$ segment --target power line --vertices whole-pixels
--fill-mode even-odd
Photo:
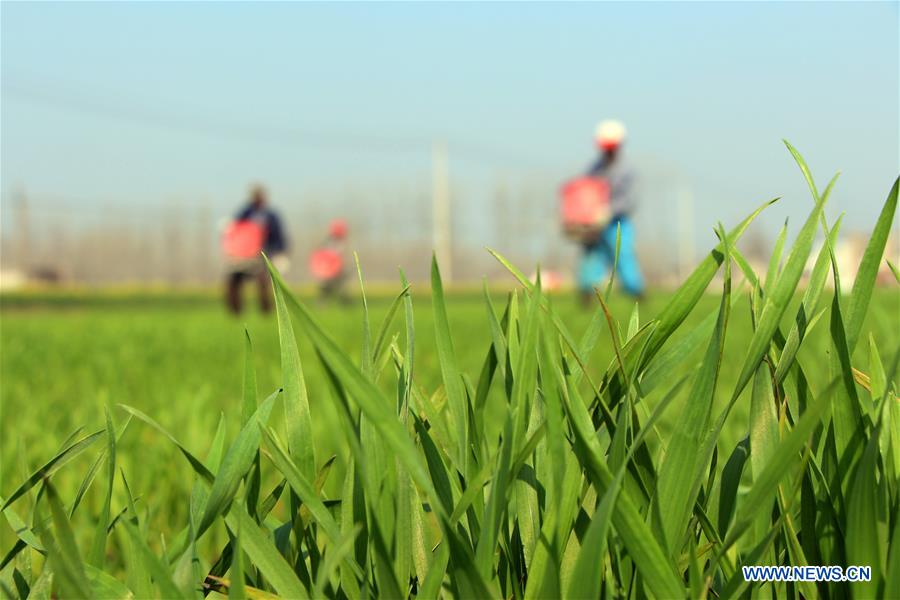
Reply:
[[[429,156],[434,137],[416,136],[412,137],[365,135],[350,133],[326,132],[256,123],[250,124],[236,120],[222,120],[208,115],[190,114],[168,110],[162,111],[139,106],[112,102],[71,90],[65,91],[24,79],[6,77],[2,83],[3,94],[39,103],[59,109],[102,117],[129,121],[138,124],[234,140],[306,148],[316,150],[352,150],[376,153],[411,154]],[[538,160],[504,150],[450,137],[448,143],[456,158],[478,162],[486,159],[490,162],[532,168],[540,164]]]

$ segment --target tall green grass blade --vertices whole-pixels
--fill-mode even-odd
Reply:
[[[45,478],[50,477],[63,466],[88,448],[100,438],[105,430],[99,430],[67,446],[27,477],[23,483],[19,485],[0,507],[0,512],[4,512],[9,506]]]
[[[339,544],[343,538],[340,527],[319,497],[313,483],[306,479],[297,466],[291,459],[281,446],[270,429],[262,429],[266,448],[270,450],[269,457],[307,508],[326,534],[335,544]],[[357,577],[363,574],[357,569]]]
[[[770,257],[763,288],[765,296],[769,295],[779,273],[779,266],[780,268],[782,254],[787,232],[788,221],[786,219],[777,237],[772,253]]]
[[[395,558],[394,562],[396,578],[403,585],[416,575],[415,554],[424,551],[421,527],[421,508],[412,479],[400,460],[395,458],[394,465],[396,472],[396,513],[397,511]],[[412,394],[415,344],[415,331],[412,302],[408,284],[404,272],[400,269],[400,279],[404,289],[398,299],[402,299],[404,308],[406,349],[398,377],[398,411],[400,419],[409,431],[409,407]]]
[[[315,477],[315,458],[312,434],[312,424],[306,384],[293,327],[290,318],[284,298],[286,290],[280,277],[276,277],[276,270],[267,259],[266,263],[272,276],[278,325],[284,395],[285,421],[287,432],[288,450],[307,479],[312,481]]]
[[[884,598],[895,598],[900,597],[900,520],[895,520],[887,565],[885,572]]]
[[[54,533],[50,532],[49,528],[42,530],[43,543],[47,551],[49,563],[53,569],[55,586],[62,597],[87,598],[92,596],[90,584],[85,573],[79,550],[75,541],[75,536],[68,518],[55,488],[49,480],[45,480],[44,485],[45,494],[50,511]]]
[[[107,407],[105,408],[107,441],[107,456],[108,462],[106,490],[102,507],[87,562],[97,567],[102,567],[104,562],[107,536],[107,526],[110,520],[111,502],[116,470],[116,431]]]
[[[750,450],[750,438],[745,438],[737,444],[723,467],[719,489],[718,518],[717,522],[718,528],[718,535],[725,535],[730,525],[737,502],[737,496],[742,476]]]
[[[602,571],[598,566],[602,563],[607,547],[607,538],[609,530],[614,506],[619,493],[621,482],[621,477],[616,477],[604,494],[594,513],[582,544],[582,549],[575,564],[566,597],[576,599],[592,599],[601,597],[602,587]]]
[[[487,505],[484,512],[481,534],[477,542],[476,553],[476,564],[482,576],[489,576],[492,569],[494,555],[499,539],[502,526],[506,512],[510,483],[510,466],[512,461],[513,445],[513,430],[514,426],[512,414],[508,414],[504,424],[504,428],[501,435],[499,455],[496,459],[496,466],[492,479],[492,483]]]
[[[897,283],[900,283],[900,269],[891,260],[887,259],[885,261],[894,277]]]
[[[275,401],[278,397],[277,391],[262,402],[252,417],[245,425],[225,455],[217,473],[198,524],[196,536],[200,537],[218,517],[226,512],[239,488],[242,479],[252,467],[259,448],[261,437],[260,428],[267,423]]]
[[[670,383],[671,374],[679,364],[695,354],[702,345],[709,340],[718,319],[718,311],[710,312],[707,316],[688,332],[674,341],[659,352],[654,359],[646,367],[640,379],[641,390],[645,396],[662,384]],[[740,294],[733,294],[731,309],[732,311],[740,299]]]
[[[772,458],[758,476],[739,506],[734,523],[720,550],[720,554],[733,544],[751,524],[756,515],[767,507],[765,500],[773,495],[784,476],[796,465],[797,455],[808,442],[811,435],[830,410],[835,387],[833,383],[809,404],[806,410],[793,428],[780,442]]]
[[[348,534],[343,537],[339,543],[331,547],[325,556],[325,560],[320,567],[316,577],[315,587],[312,596],[314,598],[324,598],[329,596],[326,593],[326,587],[338,566],[344,563],[351,556],[360,527],[356,524]]]
[[[250,422],[257,410],[258,393],[256,369],[254,363],[252,342],[248,331],[245,327],[245,354],[242,402],[241,427],[246,426]],[[257,451],[254,457],[250,476],[246,482],[245,502],[251,515],[256,515],[261,485],[261,468],[259,452]]]
[[[434,556],[431,562],[432,565],[420,587],[418,596],[424,599],[433,600],[440,598],[440,593],[445,577],[450,555],[447,544],[441,543],[437,548]]]
[[[754,481],[761,475],[777,451],[780,442],[779,419],[772,389],[772,380],[769,366],[764,362],[759,365],[753,380],[751,392],[749,434],[750,466]],[[755,529],[751,539],[753,546],[762,541],[771,525],[771,510],[762,510],[755,522]],[[761,499],[771,509],[775,500],[774,492],[771,497]]]
[[[830,315],[830,331],[834,350],[829,353],[829,369],[831,377],[837,377],[842,386],[842,393],[836,394],[832,418],[836,456],[839,462],[855,462],[862,451],[864,442],[863,417],[850,358],[850,350],[846,336],[844,313],[841,307],[841,287],[836,258],[832,254],[832,268],[835,286]],[[841,486],[843,492],[851,470],[845,466],[837,469]]]
[[[360,288],[363,310],[362,346],[360,367],[363,373],[370,377],[373,375],[373,361],[371,351],[371,330],[368,306],[360,260],[357,253],[355,251],[353,255]]]
[[[289,291],[286,296],[296,315],[301,321],[323,360],[340,380],[350,396],[352,396],[365,415],[374,425],[394,454],[403,461],[404,465],[416,483],[432,499],[436,499],[431,482],[406,431],[391,408],[391,404],[377,387],[363,375],[331,338],[325,334],[306,309]],[[438,503],[434,508],[447,514],[449,510]],[[279,286],[283,285],[277,272],[274,277]]]
[[[456,575],[452,578],[456,586],[458,586],[460,598],[495,598],[499,595],[496,586],[491,586],[488,580],[483,575],[482,571],[477,568],[468,549],[457,536],[450,534],[446,538],[450,556],[450,570]],[[453,531],[445,522],[443,528],[447,532]]]
[[[616,235],[614,251],[614,258],[613,263],[610,269],[610,273],[604,294],[605,301],[609,299],[618,267],[620,247],[621,243],[621,223],[617,221],[616,224]]]
[[[134,499],[129,486],[124,472],[120,470],[127,501],[127,512],[130,516],[126,519],[120,519],[119,523],[124,524],[119,529],[122,540],[122,545],[125,550],[125,562],[127,569],[127,579],[128,587],[135,593],[138,598],[149,598],[153,596],[152,588],[151,573],[144,556],[141,546],[144,542],[135,539],[126,531],[124,525],[126,521],[139,528],[139,521]]]
[[[830,254],[830,249],[835,245],[842,220],[842,216],[831,229],[825,243],[820,251],[815,263],[793,326],[789,333],[776,367],[775,380],[780,385],[784,380],[788,371],[793,364],[801,343],[805,338],[812,325],[811,317],[815,311],[827,278]],[[823,197],[827,198],[831,188],[830,184]]]
[[[226,518],[227,525],[234,531],[240,529],[241,535],[242,548],[255,566],[280,595],[287,598],[305,598],[309,596],[308,591],[302,584],[290,566],[278,552],[266,532],[249,515],[242,505],[234,505]]]
[[[77,492],[69,510],[69,518],[71,519],[79,506],[84,496],[91,486],[102,463],[107,456],[108,448],[108,444],[96,457],[81,484]],[[127,429],[132,417],[128,415],[125,420],[116,430],[116,443],[122,436]]]
[[[107,600],[131,600],[135,598],[134,593],[114,577],[91,565],[84,564],[87,579],[91,589],[91,598]]]
[[[232,600],[246,600],[244,565],[243,563],[244,553],[242,549],[240,521],[234,537],[234,547],[238,550],[233,553],[230,572],[230,585],[228,591],[228,597]]]
[[[717,321],[705,355],[688,396],[684,412],[677,424],[668,445],[664,459],[658,470],[657,492],[654,516],[658,519],[656,527],[660,534],[660,540],[672,557],[679,553],[681,541],[695,501],[699,486],[698,477],[705,466],[704,457],[700,452],[709,423],[724,349],[725,337],[730,313],[731,279],[729,246],[722,231],[725,269],[724,291],[720,304]]]
[[[2,512],[12,530],[20,541],[40,552],[45,552],[45,548],[36,535],[37,532],[32,530],[26,523],[13,509],[8,507]],[[4,558],[1,566],[5,566],[15,556],[9,556]],[[4,504],[2,496],[0,497],[0,504]]]
[[[748,346],[742,368],[733,392],[731,403],[735,401],[749,381],[766,352],[779,326],[782,317],[790,301],[793,297],[812,247],[820,216],[827,198],[822,198],[810,214],[796,238],[780,275],[772,290],[771,294],[766,298],[756,330]]]
[[[542,415],[535,384],[537,379],[537,350],[540,330],[539,323],[541,295],[540,274],[527,306],[523,325],[524,329],[521,348],[515,365],[511,404],[514,425],[512,441],[513,454],[517,457],[527,445],[527,440],[533,437],[541,427]],[[538,485],[530,448],[521,465],[514,461],[510,475],[513,481],[512,492],[526,569],[530,567],[540,528],[540,523],[537,490]]]
[[[498,319],[485,281],[483,284],[483,295],[485,300],[492,341],[492,351],[494,352],[500,374],[502,379],[506,379],[507,350],[505,337],[503,331],[502,325]]]
[[[850,353],[854,351],[862,330],[863,322],[870,303],[874,285],[889,236],[893,228],[898,199],[898,186],[900,186],[900,177],[894,182],[874,228],[869,238],[869,242],[865,250],[856,275],[847,308],[846,329],[847,343]]]
[[[869,441],[861,459],[856,466],[856,471],[849,489],[847,512],[846,550],[848,565],[863,565],[871,567],[871,582],[854,584],[854,595],[875,596],[888,557],[889,525],[886,515],[882,508],[884,500],[879,497],[884,491],[883,483],[878,482],[878,436],[874,435]]]
[[[157,422],[141,411],[137,409],[120,403],[119,407],[152,427],[169,439],[179,450],[189,463],[195,472],[210,484],[214,481],[215,477],[202,461],[200,460],[184,446],[171,434]]]
[[[652,593],[660,597],[681,597],[684,589],[673,571],[662,547],[656,542],[652,531],[635,507],[626,490],[620,490],[618,499],[613,510],[613,525],[634,560],[636,568],[640,571]],[[605,492],[613,482],[613,476],[606,465],[588,413],[575,389],[568,385],[568,390],[563,396],[566,413],[574,434],[574,447],[575,453],[587,476],[600,495]]]
[[[726,238],[717,245],[678,289],[669,302],[656,318],[657,324],[647,344],[642,367],[650,362],[662,346],[684,321],[700,299],[723,261],[723,249],[726,242],[733,247],[746,229],[764,209],[776,202],[777,198],[761,205],[727,234]]]
[[[160,596],[164,598],[180,598],[184,596],[173,581],[167,565],[154,554],[143,539],[137,527],[124,520],[121,524],[131,540],[140,560],[146,569],[150,573],[159,589]]]
[[[451,337],[441,277],[436,257],[432,257],[431,273],[432,299],[434,317],[435,337],[435,344],[445,389],[447,394],[449,412],[455,433],[457,444],[456,457],[459,464],[465,466],[468,458],[469,436],[467,424],[467,400],[462,378],[456,360],[456,354]]]
[[[40,574],[31,587],[27,599],[30,600],[51,600],[52,596],[53,576],[53,571],[45,564]]]
[[[399,294],[394,298],[382,323],[375,338],[375,342],[372,348],[372,360],[373,364],[377,365],[385,348],[385,339],[401,303],[408,297],[410,285],[406,284]]]

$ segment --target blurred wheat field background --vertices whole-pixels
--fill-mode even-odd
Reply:
[[[548,296],[507,263],[521,286],[511,294],[445,293],[436,262],[429,291],[398,282],[398,295],[371,294],[353,306],[317,306],[294,295],[274,271],[278,320],[251,316],[245,325],[225,317],[209,298],[6,296],[2,307],[2,506],[9,526],[0,530],[3,593],[11,597],[195,597],[224,594],[234,597],[738,597],[765,592],[781,597],[887,597],[900,592],[900,438],[896,375],[900,350],[898,287],[874,288],[875,276],[894,217],[898,185],[891,190],[853,287],[843,290],[826,243],[805,289],[797,286],[818,231],[837,239],[839,224],[826,224],[822,212],[831,184],[821,195],[809,179],[816,205],[791,244],[778,243],[767,273],[754,273],[735,245],[752,216],[729,232],[677,292],[653,294],[640,305],[600,289],[594,309],[584,312],[567,296]],[[870,565],[874,581],[863,584],[748,584],[739,577],[741,564]]]
[[[229,437],[237,434],[240,424],[244,324],[253,338],[260,391],[280,388],[280,366],[277,331],[273,319],[251,313],[240,321],[223,313],[218,299],[198,297],[182,302],[157,295],[129,301],[113,294],[75,298],[57,293],[52,305],[44,295],[25,294],[3,299],[0,364],[0,405],[11,427],[2,438],[3,492],[49,455],[76,427],[102,426],[105,405],[119,418],[115,404],[124,402],[149,414],[200,455],[211,442],[222,414]],[[121,438],[119,460],[154,509],[155,529],[167,534],[168,520],[179,522],[185,513],[183,499],[191,488],[191,466],[178,460],[178,452],[150,430],[136,428]],[[475,378],[491,342],[482,296],[449,294],[448,313],[462,371]],[[338,414],[312,347],[300,342],[301,361],[310,366],[306,372],[309,394],[317,445],[340,455],[334,467],[337,474],[345,461],[332,435]],[[426,390],[436,390],[441,384],[441,373],[434,347],[434,327],[428,290],[420,289],[413,294],[417,348],[416,381]],[[350,356],[358,355],[362,324],[362,305],[330,306],[314,309],[317,317]],[[896,347],[897,296],[894,290],[876,290],[865,329],[882,349]],[[738,300],[726,344],[726,355],[738,357],[752,336],[748,300]],[[584,331],[592,317],[572,297],[556,296],[553,304],[571,331]],[[733,448],[745,431],[748,406],[742,402],[729,420],[721,442],[722,449]],[[814,361],[826,350],[829,340],[824,327],[817,327],[804,343],[800,358]],[[614,356],[607,332],[590,357],[589,368],[598,376]],[[705,295],[683,326],[688,331],[718,306],[715,294]],[[383,294],[368,300],[371,321],[380,324],[393,298]],[[622,321],[628,320],[632,301],[617,294],[611,298],[611,311]],[[656,314],[672,295],[659,292],[639,307],[643,315]],[[724,361],[721,375],[723,391],[732,386],[738,375],[738,361]],[[679,363],[675,379],[689,373],[699,359],[699,349]],[[82,456],[70,475],[66,469],[57,475],[77,485]],[[339,496],[339,474],[329,481],[326,491]],[[8,528],[1,528],[3,549],[15,539]],[[677,409],[665,415],[659,427],[668,429]],[[860,348],[855,355],[863,362],[867,349]],[[494,303],[505,303],[505,295],[494,295]],[[271,423],[281,422],[280,411],[274,412]],[[649,400],[651,407],[661,394],[656,392]],[[154,451],[149,455],[140,452],[146,445]],[[88,497],[86,503],[90,508],[98,498]],[[492,401],[502,402],[496,389]],[[400,323],[393,324],[392,333],[399,331]]]

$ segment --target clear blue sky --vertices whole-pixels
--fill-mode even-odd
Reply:
[[[283,198],[306,185],[416,177],[428,180],[428,139],[449,138],[453,173],[460,178],[494,172],[559,180],[583,168],[591,158],[591,133],[597,119],[615,115],[630,129],[629,151],[640,164],[663,166],[690,181],[696,198],[699,227],[706,235],[718,219],[730,224],[759,201],[782,194],[786,203],[765,222],[773,228],[788,214],[797,228],[810,202],[795,166],[779,140],[789,138],[806,156],[822,183],[837,169],[844,171],[830,212],[846,211],[848,227],[869,228],[898,170],[898,76],[898,5],[894,3],[377,4],[191,3],[2,3],[2,205],[7,212],[12,188],[21,182],[32,195],[102,205],[117,201],[146,207],[176,197],[207,197],[218,207],[234,206],[250,180],[265,180]],[[653,210],[653,198],[643,198],[644,211]]]

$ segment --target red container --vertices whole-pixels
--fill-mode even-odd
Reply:
[[[571,180],[562,186],[560,193],[560,216],[564,231],[569,237],[583,241],[594,237],[607,226],[611,219],[610,198],[610,186],[605,179],[585,176]]]
[[[323,248],[314,251],[311,255],[309,261],[309,267],[310,271],[315,278],[322,281],[333,279],[341,274],[343,270],[343,258],[340,253],[332,249],[327,248]]]
[[[249,259],[258,256],[263,248],[266,232],[264,227],[251,220],[241,220],[230,223],[223,234],[221,242],[222,250],[226,257],[234,259]]]

